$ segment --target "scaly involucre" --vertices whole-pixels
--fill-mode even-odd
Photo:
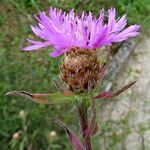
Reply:
[[[99,48],[103,46],[107,46],[113,44],[111,43],[121,42],[131,37],[134,37],[140,34],[138,31],[140,27],[139,25],[132,25],[125,29],[125,27],[127,23],[127,19],[126,15],[125,15],[120,18],[116,19],[116,12],[114,8],[109,9],[108,12],[108,17],[104,16],[104,10],[101,10],[100,13],[98,20],[94,17],[93,17],[91,12],[87,13],[83,12],[82,15],[78,16],[75,15],[74,10],[70,10],[69,14],[61,10],[54,8],[50,8],[48,15],[48,16],[43,12],[39,12],[39,16],[35,16],[38,21],[38,26],[31,26],[31,28],[35,35],[43,40],[43,41],[28,40],[29,42],[33,44],[33,45],[26,47],[22,50],[26,51],[35,50],[43,47],[52,46],[54,47],[54,51],[49,54],[53,57],[56,57],[66,52],[70,49],[74,47],[79,47],[87,49],[94,49]],[[108,20],[107,22],[104,20]]]

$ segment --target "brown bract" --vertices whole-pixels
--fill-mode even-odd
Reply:
[[[89,81],[93,89],[95,87],[100,76],[100,68],[101,66],[95,49],[85,49],[77,47],[76,47],[71,49],[65,54],[64,58],[61,63],[60,68],[60,76],[61,78],[69,88],[71,91],[78,92],[82,92],[88,90]]]

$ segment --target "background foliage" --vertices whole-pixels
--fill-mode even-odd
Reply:
[[[26,45],[25,39],[28,37],[33,38],[30,30],[29,25],[34,23],[33,14],[37,14],[39,10],[47,10],[51,6],[61,8],[67,11],[71,8],[74,8],[77,12],[88,11],[92,11],[96,16],[101,8],[106,8],[115,7],[118,12],[118,16],[127,13],[129,20],[129,24],[137,23],[142,25],[142,30],[147,29],[150,22],[150,17],[149,12],[150,8],[150,4],[149,0],[111,0],[113,1],[105,0],[30,0],[1,0],[0,9],[0,70],[1,68],[0,77],[0,142],[0,148],[3,150],[7,150],[12,149],[17,150],[30,149],[35,150],[39,149],[41,150],[50,149],[54,150],[59,149],[70,149],[70,145],[63,130],[50,122],[50,118],[54,117],[59,118],[71,127],[75,131],[79,130],[76,120],[75,111],[74,107],[70,105],[56,106],[48,106],[36,104],[28,102],[21,98],[9,97],[5,96],[5,93],[12,90],[23,90],[40,93],[47,93],[56,90],[51,81],[56,78],[59,72],[59,67],[60,58],[51,59],[48,55],[48,51],[40,50],[35,52],[25,53],[20,50]],[[56,137],[52,134],[54,129],[56,133]],[[98,137],[94,139],[95,144]]]

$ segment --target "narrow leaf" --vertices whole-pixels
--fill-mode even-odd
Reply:
[[[118,96],[119,95],[123,92],[129,88],[137,82],[137,80],[135,81],[133,81],[129,83],[119,90],[117,90],[114,94],[114,96]]]
[[[29,100],[39,103],[46,104],[50,104],[51,102],[47,99],[45,99],[51,95],[49,94],[32,94],[28,92],[24,91],[13,91],[9,92],[5,95],[18,96],[19,96],[27,98]]]
[[[115,92],[109,92],[111,91],[106,92],[104,91],[94,98],[97,98],[95,99],[100,98],[112,98],[119,95],[129,88],[137,82],[138,81],[133,81],[129,83],[123,87],[119,90],[118,90]]]
[[[29,100],[32,101],[37,102],[35,103],[48,104],[55,104],[64,103],[73,102],[75,100],[74,97],[75,96],[65,96],[58,92],[54,93],[42,94],[32,94],[28,92],[24,91],[13,91],[9,92],[5,95],[15,96],[19,96],[24,97]]]
[[[72,131],[72,130],[67,127],[64,123],[59,120],[55,120],[55,122],[65,129],[70,141],[72,146],[74,150],[85,150],[84,146],[83,145],[78,138]]]
[[[104,91],[97,96],[94,98],[112,98],[114,95],[114,93],[110,92],[106,92]]]

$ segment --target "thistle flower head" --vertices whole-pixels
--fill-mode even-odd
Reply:
[[[87,90],[89,82],[91,83],[91,88],[95,87],[99,79],[101,67],[97,57],[96,49],[105,46],[111,45],[112,43],[124,41],[130,37],[134,37],[139,35],[138,29],[139,31],[140,26],[136,25],[132,25],[125,29],[127,23],[127,19],[126,14],[120,18],[116,19],[116,13],[115,9],[109,9],[107,19],[104,13],[104,9],[101,10],[98,18],[92,16],[91,12],[86,13],[84,12],[80,15],[76,16],[74,10],[72,10],[68,13],[64,12],[61,10],[54,8],[50,8],[48,15],[45,14],[45,12],[40,12],[38,16],[35,16],[38,21],[39,22],[37,26],[31,26],[32,30],[36,36],[42,39],[42,41],[28,40],[32,45],[22,49],[26,51],[35,50],[44,47],[51,46],[55,49],[49,54],[53,57],[56,57],[60,55],[65,54],[65,56],[61,63],[60,68],[60,75],[61,79],[65,82],[67,86],[71,91],[80,92]]]
[[[28,40],[32,45],[24,48],[23,50],[26,51],[35,50],[43,47],[52,46],[55,50],[49,54],[53,57],[56,57],[65,53],[75,47],[78,47],[86,49],[94,49],[99,48],[103,46],[111,45],[112,43],[121,42],[131,37],[134,37],[140,34],[138,31],[140,27],[139,25],[132,25],[125,29],[125,27],[127,23],[127,19],[126,15],[125,15],[120,18],[116,19],[116,13],[115,9],[112,8],[108,10],[108,19],[107,17],[108,22],[103,21],[107,19],[105,19],[104,10],[101,10],[98,18],[93,17],[91,12],[87,13],[83,12],[81,15],[77,16],[75,15],[74,10],[70,10],[69,14],[61,10],[54,8],[50,8],[48,15],[45,14],[45,12],[40,12],[38,16],[35,16],[39,23],[35,26],[31,26],[32,31],[33,31],[36,36],[42,39],[42,41]]]

